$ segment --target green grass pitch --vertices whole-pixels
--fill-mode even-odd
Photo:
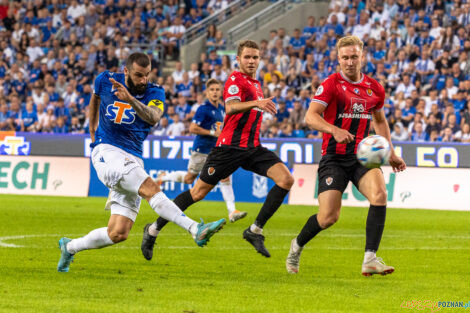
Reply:
[[[0,198],[0,312],[176,312],[180,313],[247,312],[408,312],[418,311],[400,307],[404,301],[417,300],[448,301],[468,301],[470,293],[470,243],[469,212],[389,209],[387,213],[387,221],[379,255],[397,270],[392,275],[364,277],[360,274],[365,234],[366,209],[344,207],[338,224],[320,234],[304,249],[299,275],[289,275],[285,269],[285,260],[291,240],[317,208],[283,205],[265,227],[266,245],[272,256],[269,260],[256,253],[252,247],[242,239],[242,232],[254,219],[261,205],[238,203],[238,208],[250,212],[246,218],[233,224],[228,224],[203,248],[197,247],[188,234],[175,225],[168,225],[157,240],[158,244],[152,261],[145,261],[140,252],[142,226],[156,217],[148,205],[144,204],[128,240],[118,245],[99,250],[84,251],[78,254],[68,273],[57,273],[56,268],[59,257],[58,240],[61,236],[78,237],[95,228],[106,226],[110,213],[103,211],[105,198],[80,198],[4,196]],[[192,219],[211,221],[226,216],[225,203],[205,201],[194,205],[187,212]],[[441,312],[452,312],[457,310],[442,308]],[[432,312],[427,308],[421,312]]]

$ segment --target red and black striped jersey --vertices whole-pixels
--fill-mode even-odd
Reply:
[[[245,112],[229,115],[227,114],[224,120],[224,124],[223,129],[217,141],[216,146],[228,145],[243,148],[252,148],[260,145],[259,136],[259,132],[263,115],[263,111],[257,108]],[[225,103],[232,100],[238,100],[241,102],[260,100],[264,98],[261,85],[257,80],[235,70],[229,77],[225,84],[223,97]]]
[[[383,86],[375,80],[366,75],[361,73],[361,78],[358,82],[353,82],[347,78],[341,73],[336,73],[331,75],[321,83],[311,101],[319,103],[326,107],[323,116],[327,122],[348,131],[355,136],[355,140],[347,144],[341,144],[337,142],[331,134],[323,133],[322,155],[329,154],[335,154],[346,155],[355,154],[359,143],[363,138],[367,137],[369,133],[370,123],[372,119],[371,111],[383,109],[385,94]]]

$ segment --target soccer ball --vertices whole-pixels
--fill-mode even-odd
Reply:
[[[357,158],[360,163],[364,166],[368,168],[378,168],[388,162],[390,154],[390,146],[387,140],[383,137],[379,135],[372,135],[363,139],[359,144],[357,150]]]

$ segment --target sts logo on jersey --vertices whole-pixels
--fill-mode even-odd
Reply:
[[[116,101],[114,103],[107,106],[106,110],[106,114],[110,119],[112,121],[117,124],[132,124],[135,120],[135,116],[136,112],[133,110],[131,105],[127,103]]]

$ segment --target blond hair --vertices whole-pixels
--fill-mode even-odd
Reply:
[[[359,37],[355,36],[346,36],[339,39],[336,45],[336,51],[339,52],[339,49],[343,47],[350,46],[355,46],[357,45],[360,49],[362,52],[364,45],[364,44],[362,40]]]

